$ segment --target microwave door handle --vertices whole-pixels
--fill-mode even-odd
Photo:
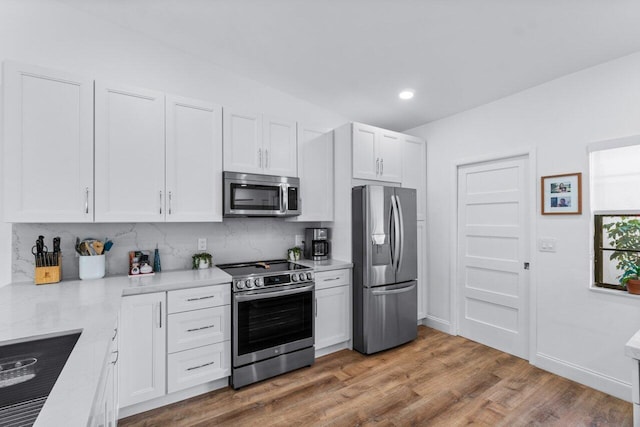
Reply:
[[[280,202],[281,209],[281,213],[286,213],[288,209],[288,189],[289,185],[287,184],[282,184],[281,187],[281,204]]]

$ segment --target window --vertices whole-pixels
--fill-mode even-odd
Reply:
[[[640,215],[619,215],[595,215],[594,219],[595,227],[595,250],[594,273],[596,286],[625,290],[620,280],[631,265],[637,264],[640,260]]]
[[[594,285],[602,287],[625,290],[622,280],[629,267],[640,262],[640,198],[637,193],[640,186],[640,168],[637,163],[640,158],[640,136],[608,142],[606,149],[599,148],[591,151],[591,207],[593,215],[594,233]]]

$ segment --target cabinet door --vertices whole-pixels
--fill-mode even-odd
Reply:
[[[350,339],[350,331],[349,312],[350,306],[349,302],[350,286],[340,286],[338,287],[324,289],[316,291],[315,348],[319,349],[347,341]]]
[[[248,113],[225,107],[223,112],[224,120],[224,136],[223,140],[224,162],[224,171],[230,171],[252,173],[263,173],[262,170],[264,162],[264,154],[262,150],[262,120],[259,114]]]
[[[417,199],[417,220],[421,221],[426,219],[426,144],[422,139],[406,136],[404,142],[402,184],[403,187],[416,189]]]
[[[96,222],[150,222],[164,221],[165,211],[165,184],[164,97],[163,93],[96,82],[95,95],[95,186],[96,192],[95,205],[96,209],[95,218]]]
[[[3,150],[4,220],[8,222],[92,222],[93,216],[93,80],[29,65],[5,62],[3,71],[4,101],[4,146]]]
[[[353,130],[352,152],[353,160],[353,178],[371,180],[377,180],[380,166],[379,163],[380,160],[376,152],[377,141],[379,137],[379,129],[374,127],[358,123],[353,123]]]
[[[264,173],[271,175],[289,176],[298,177],[297,164],[297,138],[296,121],[291,121],[281,120],[265,116],[263,119],[263,150],[264,160],[263,165]]]
[[[417,297],[418,299],[417,304],[418,320],[423,319],[426,317],[427,278],[426,276],[427,272],[426,263],[426,228],[425,221],[417,221],[417,281]]]
[[[381,130],[377,150],[380,163],[378,178],[379,180],[398,183],[402,181],[402,175],[403,141],[398,133],[389,131]]]
[[[301,203],[302,214],[292,220],[299,221],[334,221],[334,164],[333,157],[334,149],[333,132],[329,130],[319,130],[298,124],[298,170],[301,188],[300,193],[302,198]]]
[[[173,96],[166,96],[166,221],[171,222],[205,222],[222,221],[222,108],[216,104]]]
[[[119,356],[120,388],[119,392],[120,406],[124,407],[165,395],[166,377],[166,313],[165,292],[122,297]]]

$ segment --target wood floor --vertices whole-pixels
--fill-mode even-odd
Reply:
[[[236,391],[227,388],[121,420],[119,426],[359,426],[368,425],[391,426],[459,426],[469,424],[487,426],[632,426],[632,404],[534,367],[526,361],[459,337],[455,337],[421,326],[418,339],[407,345],[371,356],[345,350],[317,359],[314,366],[286,374]]]

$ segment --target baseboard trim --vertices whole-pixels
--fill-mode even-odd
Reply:
[[[351,349],[351,341],[347,341],[315,350],[315,359],[338,351],[345,349]]]
[[[436,317],[428,314],[421,324],[451,335],[456,335],[452,329],[451,323],[447,320]]]
[[[154,399],[125,407],[119,409],[118,418],[121,419],[144,412],[187,399],[193,397],[226,387],[229,385],[229,380],[227,376],[225,378],[213,381],[187,389],[176,392]]]
[[[542,353],[536,353],[536,361],[535,366],[542,369],[577,382],[626,401],[631,402],[632,393],[630,384],[609,376]]]

